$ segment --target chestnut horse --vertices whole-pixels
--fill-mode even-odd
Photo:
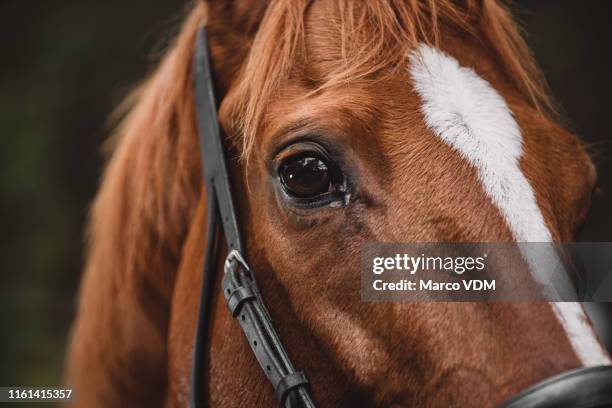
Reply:
[[[508,10],[496,0],[309,0],[231,1],[211,0],[194,5],[181,31],[157,69],[136,94],[121,128],[92,212],[88,257],[67,364],[67,382],[74,388],[79,406],[187,406],[205,243],[207,200],[201,171],[192,84],[193,49],[198,27],[206,25],[220,109],[218,118],[231,144],[231,170],[249,263],[258,276],[264,297],[291,358],[308,374],[316,402],[322,407],[385,406],[492,406],[539,381],[570,369],[611,363],[578,303],[361,303],[359,268],[361,245],[370,242],[452,242],[573,241],[586,215],[595,179],[594,168],[580,140],[555,122],[540,74]],[[213,302],[205,376],[209,407],[276,407],[275,398],[240,329],[226,309],[222,295]]]

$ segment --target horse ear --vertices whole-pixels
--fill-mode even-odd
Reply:
[[[205,16],[205,21],[212,60],[212,67],[215,74],[215,79],[220,92],[224,94],[239,70],[247,55],[252,41],[257,31],[269,4],[269,0],[202,0],[206,9]]]

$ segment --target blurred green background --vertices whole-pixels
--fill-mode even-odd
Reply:
[[[164,41],[175,31],[188,3],[176,0],[120,1],[65,0],[28,2],[20,0],[3,0],[0,4],[0,42],[3,56],[0,68],[0,123],[2,131],[0,154],[0,272],[0,320],[4,326],[0,338],[0,385],[59,385],[66,337],[74,311],[75,297],[83,259],[83,230],[89,204],[96,191],[102,164],[100,146],[108,131],[107,117],[130,89],[150,71],[165,45]],[[582,237],[588,241],[612,241],[612,165],[608,124],[612,109],[611,9],[611,1],[525,0],[514,2],[529,41],[570,124],[594,148],[603,194],[597,197]]]

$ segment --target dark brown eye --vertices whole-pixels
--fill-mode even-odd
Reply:
[[[333,191],[333,178],[332,170],[322,158],[312,155],[303,155],[286,158],[281,164],[279,168],[279,176],[282,184],[286,192],[292,196],[300,198],[308,198],[315,197],[328,192]]]

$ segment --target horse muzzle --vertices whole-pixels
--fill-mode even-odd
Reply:
[[[498,408],[597,408],[612,407],[612,366],[596,366],[573,370],[550,378],[531,387],[520,393],[503,404]]]

